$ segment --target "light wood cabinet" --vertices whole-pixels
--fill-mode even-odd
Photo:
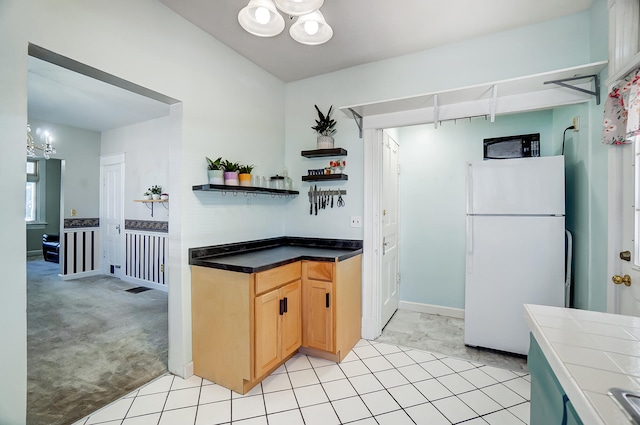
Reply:
[[[243,394],[247,392],[296,352],[301,343],[301,274],[300,261],[262,272],[250,274],[197,266],[192,266],[192,327],[194,374]]]
[[[301,343],[301,304],[300,300],[301,296],[300,280],[297,280],[280,288],[256,297],[255,302],[255,376],[261,376],[280,365],[282,360],[295,353]]]
[[[361,337],[361,255],[339,262],[324,262],[302,261],[302,295],[303,299],[302,320],[303,332],[302,345],[299,351],[338,362],[342,361]]]

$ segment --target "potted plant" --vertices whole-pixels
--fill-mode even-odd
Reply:
[[[168,200],[169,196],[168,193],[163,193],[160,195],[160,199],[163,200]]]
[[[220,157],[213,161],[207,157],[206,158],[208,165],[208,180],[209,184],[213,184],[222,185],[224,184],[224,168],[222,164],[222,158]]]
[[[228,160],[222,161],[222,165],[224,169],[224,184],[232,186],[238,186],[238,175],[239,163],[235,162],[235,163]]]
[[[152,196],[150,191],[146,191],[143,195],[143,200],[151,200]]]
[[[335,127],[336,121],[330,117],[332,112],[332,105],[329,109],[326,115],[321,112],[317,105],[314,106],[318,114],[318,119],[315,119],[316,125],[311,127],[318,135],[317,140],[317,149],[328,149],[334,147],[334,140],[333,135],[336,131]]]
[[[238,171],[239,185],[242,186],[251,186],[251,173],[254,167],[256,166],[252,165],[240,165]]]
[[[162,192],[162,187],[157,185],[153,185],[152,187],[148,189],[148,192],[150,192],[153,200],[159,200]]]

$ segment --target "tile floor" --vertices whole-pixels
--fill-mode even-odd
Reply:
[[[282,425],[385,424],[396,425],[411,424],[520,425],[529,423],[530,378],[527,373],[490,366],[411,348],[373,341],[361,340],[340,364],[300,354],[296,355],[244,396],[195,376],[185,380],[168,374],[159,378],[74,424],[79,425],[103,424],[108,425],[212,425],[217,424]]]

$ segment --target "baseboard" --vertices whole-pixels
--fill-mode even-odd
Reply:
[[[192,376],[194,375],[194,366],[193,361],[191,361],[184,366],[184,374],[183,379],[187,379]]]
[[[455,318],[464,318],[464,309],[440,306],[418,303],[403,301],[399,301],[399,309],[438,315]]]
[[[91,270],[93,271],[79,272],[81,273],[65,274],[67,275],[62,274],[58,275],[63,279],[61,280],[72,280],[86,277],[103,275],[102,274],[100,270]]]
[[[158,284],[154,282],[150,282],[146,280],[139,279],[126,276],[122,276],[121,279],[122,281],[136,285],[158,290],[165,292],[168,292],[168,285],[164,285]]]
[[[27,251],[27,257],[31,257],[42,256],[42,251],[40,248],[39,250],[35,250]]]

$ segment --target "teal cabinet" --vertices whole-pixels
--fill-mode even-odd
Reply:
[[[532,333],[530,339],[530,345],[528,357],[528,366],[531,378],[530,425],[547,425],[551,424],[568,425],[581,425],[583,424],[555,375],[536,340]]]

